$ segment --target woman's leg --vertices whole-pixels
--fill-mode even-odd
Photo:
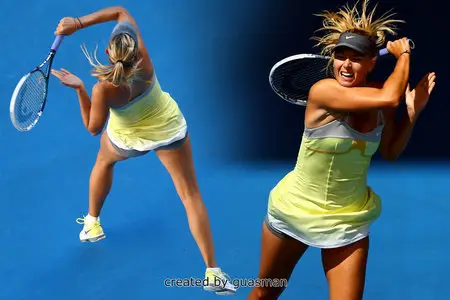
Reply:
[[[170,174],[177,192],[185,208],[190,230],[198,246],[204,261],[207,268],[206,276],[209,281],[213,281],[217,277],[224,280],[224,275],[216,263],[215,253],[213,241],[208,214],[201,195],[197,181],[193,162],[191,145],[189,136],[188,135],[179,147],[172,149],[166,147],[154,150],[162,163]],[[234,293],[235,289],[229,281],[227,285],[223,282],[217,286],[211,287],[205,287],[205,289],[225,294],[229,293]],[[208,284],[214,285],[215,281]]]
[[[188,137],[184,143],[179,148],[173,149],[159,149],[155,151],[158,157],[171,176],[177,192],[186,210],[189,226],[194,238],[200,249],[203,258],[207,267],[217,267],[215,258],[213,241],[212,237],[207,209],[204,204],[199,189],[196,178],[192,156],[190,141]]]
[[[308,246],[296,240],[281,233],[273,233],[273,231],[269,230],[267,223],[264,221],[262,233],[262,242],[260,264],[259,279],[265,279],[264,286],[260,286],[253,288],[247,299],[250,300],[277,300],[283,291],[288,280],[298,261],[307,250]],[[284,280],[284,286],[275,286],[276,283],[280,284],[280,280]],[[273,287],[269,285],[271,282],[275,283]]]
[[[330,294],[330,300],[359,300],[363,299],[366,269],[369,247],[369,238],[367,237],[350,245],[338,248],[322,250],[322,260],[325,273],[329,284]]]
[[[84,224],[84,228],[80,233],[80,240],[84,242],[86,241],[95,242],[104,238],[105,238],[105,235],[99,221],[99,216],[104,202],[111,189],[113,177],[113,170],[115,163],[127,159],[124,157],[119,155],[110,142],[106,132],[104,132],[100,140],[100,149],[98,153],[97,158],[91,173],[89,185],[89,205],[88,216],[77,220],[77,223]]]
[[[116,162],[126,160],[127,158],[119,155],[117,151],[112,146],[106,132],[104,132],[101,138],[100,147],[95,164],[91,172],[89,194],[89,215],[93,217],[98,217],[104,202],[111,189],[113,178],[113,170]]]

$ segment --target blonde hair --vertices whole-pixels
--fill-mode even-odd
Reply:
[[[318,41],[315,46],[323,46],[321,53],[323,55],[330,55],[341,34],[345,32],[351,32],[370,37],[372,37],[377,47],[383,45],[386,39],[388,33],[395,36],[397,27],[396,27],[395,23],[404,23],[405,21],[391,18],[395,15],[390,10],[382,15],[376,20],[374,20],[374,15],[377,5],[368,13],[368,6],[369,0],[363,0],[361,12],[357,11],[357,5],[360,0],[357,0],[353,7],[351,7],[347,4],[345,5],[336,12],[331,12],[327,10],[315,15],[316,16],[323,17],[323,27],[315,31],[326,31],[325,35],[321,37],[313,36],[311,39]]]
[[[108,52],[110,64],[106,65],[101,64],[97,58],[97,47],[95,48],[93,57],[90,56],[85,45],[81,46],[83,52],[89,62],[94,68],[92,72],[92,75],[102,81],[106,81],[111,82],[114,86],[118,86],[124,83],[130,83],[138,75],[139,69],[138,67],[141,61],[138,56],[138,48],[134,39],[127,34],[119,34],[109,41]]]

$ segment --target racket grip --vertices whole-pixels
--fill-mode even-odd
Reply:
[[[388,48],[384,48],[379,51],[379,55],[381,56],[385,55],[389,53],[387,49]]]
[[[57,35],[51,47],[51,50],[56,52],[58,49],[64,37],[64,35]]]
[[[387,49],[388,48],[384,48],[379,51],[379,55],[381,56],[385,55],[389,53]],[[415,48],[415,45],[413,41],[414,40],[408,39],[408,43],[410,44],[410,48],[413,49]]]

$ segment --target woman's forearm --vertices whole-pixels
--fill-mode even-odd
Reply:
[[[396,160],[403,152],[408,144],[415,125],[416,119],[412,120],[409,116],[408,113],[404,113],[401,120],[397,126],[394,137],[391,144],[390,148],[389,155],[392,160]]]
[[[120,6],[116,6],[112,7],[109,7],[84,16],[77,18],[80,20],[81,24],[84,28],[97,24],[112,21],[118,20],[121,14],[125,12],[124,8]]]
[[[394,71],[388,78],[384,84],[382,90],[383,94],[383,98],[391,100],[396,103],[400,102],[402,98],[409,79],[410,63],[410,53],[405,53],[399,57],[395,66]]]
[[[79,100],[81,114],[83,123],[85,127],[85,128],[89,130],[90,113],[91,107],[91,102],[90,97],[83,84],[80,88],[76,89],[78,98]]]

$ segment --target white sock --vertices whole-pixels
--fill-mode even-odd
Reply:
[[[100,220],[100,218],[98,217],[94,217],[89,214],[86,216],[86,221],[89,222],[95,222]]]

